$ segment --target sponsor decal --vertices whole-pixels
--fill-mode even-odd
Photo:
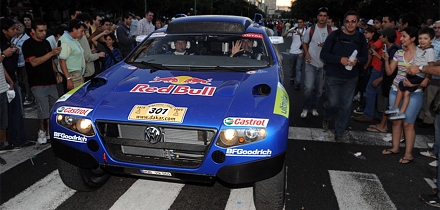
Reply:
[[[229,117],[224,119],[224,125],[229,126],[240,126],[259,127],[267,127],[267,126],[269,119],[251,118],[243,118],[233,117]]]
[[[257,71],[253,70],[251,71],[247,71],[246,74],[256,74],[263,73],[267,73],[267,71],[261,70],[255,70]]]
[[[162,32],[158,33],[154,33],[149,37],[165,37],[166,35],[166,33]]]
[[[156,104],[144,105],[135,105],[132,109],[130,113],[128,118],[129,120],[152,121],[157,121],[175,123],[182,123],[187,110],[187,107],[176,107],[170,104],[164,103],[154,103]]]
[[[76,107],[62,106],[57,109],[57,114],[66,114],[82,116],[87,116],[93,109],[84,108]]]
[[[206,86],[201,89],[195,88],[191,88],[190,86],[182,85],[171,85],[164,87],[159,87],[151,86],[148,84],[138,84],[130,90],[130,92],[139,93],[149,93],[170,94],[183,95],[204,96],[213,96],[216,89],[216,87],[214,87]]]
[[[74,142],[81,143],[85,143],[87,142],[87,138],[83,136],[75,135],[68,135],[64,133],[58,132],[54,132],[53,135],[54,138],[61,140]]]
[[[275,100],[273,113],[276,114],[281,115],[287,118],[288,118],[290,109],[290,106],[289,97],[286,91],[282,85],[280,84],[282,83],[278,83],[277,89],[276,96]]]
[[[73,89],[69,91],[59,98],[56,102],[60,102],[65,101],[79,89],[86,84],[90,82],[90,79],[89,81],[84,83]]]
[[[262,34],[250,33],[246,33],[248,34],[243,34],[242,37],[245,38],[258,38],[262,39],[263,37],[263,35]]]
[[[211,85],[212,78],[204,79],[199,78],[195,77],[187,76],[166,77],[161,77],[157,76],[151,81],[148,82],[151,83],[159,82],[163,83],[180,84],[194,84]]]
[[[247,150],[243,149],[232,149],[232,148],[226,150],[226,156],[236,156],[255,157],[270,157],[272,153],[273,152],[269,149],[264,150],[264,149]]]

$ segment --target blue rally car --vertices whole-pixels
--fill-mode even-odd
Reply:
[[[289,98],[282,84],[283,80],[281,58],[275,44],[280,37],[273,37],[268,29],[255,23],[250,18],[234,16],[190,16],[172,21],[168,27],[155,32],[141,42],[124,61],[112,67],[81,86],[60,97],[51,112],[50,123],[53,150],[58,159],[58,168],[61,179],[68,187],[80,191],[91,191],[103,186],[111,175],[134,175],[139,177],[187,182],[211,183],[220,180],[233,186],[252,183],[256,209],[282,209],[284,205],[286,177],[285,160],[288,134]]]

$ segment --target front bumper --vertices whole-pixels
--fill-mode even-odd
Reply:
[[[250,183],[266,179],[272,177],[280,172],[283,166],[285,157],[285,151],[275,156],[255,161],[232,165],[225,166],[219,169],[216,175],[185,173],[173,171],[171,172],[171,176],[151,175],[140,172],[144,169],[113,165],[100,165],[106,170],[112,173],[132,175],[157,179],[163,179],[184,181],[208,183],[212,183],[217,178],[227,183],[234,184],[239,184]],[[65,144],[55,138],[52,142],[52,149],[57,157],[76,166],[83,168],[93,168],[99,165],[98,161],[90,154],[80,151],[75,148]]]

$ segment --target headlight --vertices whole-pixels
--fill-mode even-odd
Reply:
[[[79,119],[76,124],[76,126],[79,132],[85,134],[89,134],[92,129],[92,124],[91,120],[87,119]]]
[[[82,134],[87,136],[91,136],[95,135],[95,132],[93,128],[93,124],[91,120],[77,117],[73,116],[68,116],[59,114],[58,116],[57,114],[57,123],[63,127],[67,128],[71,130]]]
[[[238,132],[234,129],[226,129],[228,130],[223,130],[220,134],[220,138],[221,142],[227,146],[232,146],[236,144],[238,140],[237,133]]]
[[[264,128],[248,128],[246,129],[226,129],[221,131],[219,136],[219,140],[221,140],[217,142],[217,145],[224,147],[230,147],[232,146],[245,144],[265,139],[267,134],[267,130]]]

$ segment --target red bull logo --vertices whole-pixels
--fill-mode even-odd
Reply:
[[[216,87],[212,87],[208,86],[204,87],[201,89],[195,88],[191,88],[191,86],[183,85],[170,85],[166,87],[159,87],[151,86],[148,84],[138,84],[130,90],[130,92],[139,93],[149,93],[170,94],[183,95],[204,96],[211,96],[215,93]]]
[[[166,77],[162,78],[157,76],[153,79],[154,80],[149,82],[156,82],[171,83],[175,83],[179,81],[177,77]]]
[[[207,79],[203,79],[195,77],[187,76],[166,77],[161,77],[157,76],[151,81],[148,82],[152,83],[159,82],[165,83],[169,83],[177,85],[182,84],[194,84],[211,85],[212,79],[212,78]]]

